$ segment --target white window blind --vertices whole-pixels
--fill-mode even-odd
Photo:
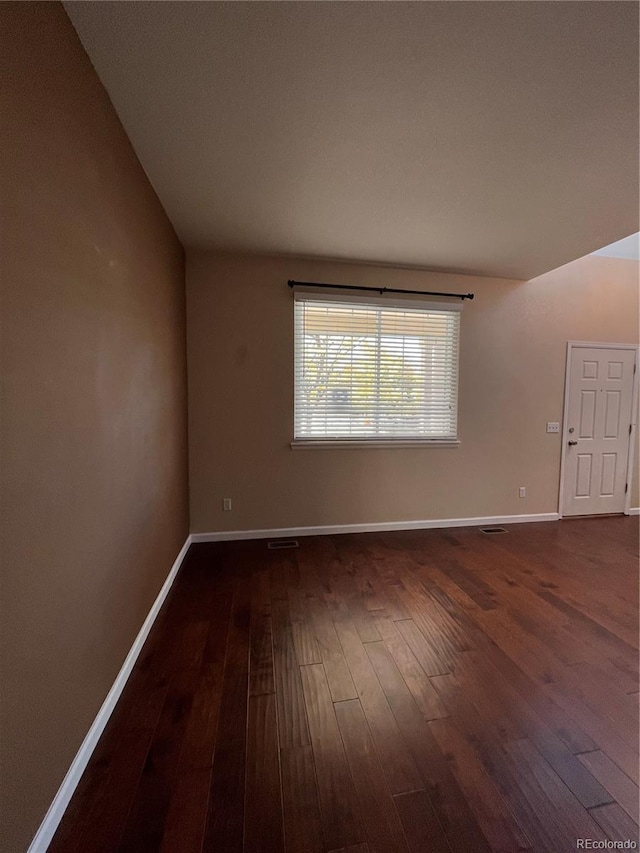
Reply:
[[[420,439],[457,440],[457,413],[460,306],[442,303],[436,305],[419,302],[390,303],[386,301],[325,299],[315,294],[295,293],[295,439],[341,440]]]

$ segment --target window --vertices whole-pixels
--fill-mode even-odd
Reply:
[[[420,301],[390,301],[386,299],[330,298],[296,292],[295,297],[295,440],[299,442],[330,442],[457,441],[457,405],[460,305],[448,303],[427,303]]]

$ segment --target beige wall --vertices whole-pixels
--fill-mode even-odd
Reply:
[[[1,485],[2,505],[2,812],[0,850],[13,853],[26,849],[105,696],[188,533],[183,251],[60,4],[17,3],[0,5],[0,52],[2,67],[2,357],[3,384]]]
[[[569,339],[636,343],[638,339],[638,262],[590,256],[528,283],[297,259],[224,255],[188,250],[187,267],[191,520],[196,532],[555,512],[558,505],[560,436],[546,434],[546,421],[562,421],[566,343]],[[476,299],[464,306],[461,330],[459,433],[462,444],[457,448],[290,450],[293,422],[293,300],[286,283],[288,279],[464,292],[475,291]],[[222,497],[232,497],[233,512],[222,512]],[[517,497],[520,485],[526,486],[527,498]],[[634,486],[633,505],[638,506],[638,484]]]

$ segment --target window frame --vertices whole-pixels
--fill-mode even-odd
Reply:
[[[459,436],[459,387],[460,365],[460,325],[458,326],[456,364],[456,435],[451,437],[408,436],[396,437],[373,434],[369,437],[295,436],[296,402],[298,391],[298,329],[295,315],[297,302],[314,302],[343,303],[356,305],[404,309],[411,308],[429,312],[462,313],[463,302],[436,301],[418,296],[414,298],[408,296],[401,298],[336,294],[324,291],[294,290],[294,410],[293,439],[290,444],[292,450],[317,449],[341,449],[362,448],[377,449],[431,447],[451,448],[458,447],[461,443]]]

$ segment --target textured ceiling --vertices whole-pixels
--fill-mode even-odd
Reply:
[[[634,2],[70,2],[65,6],[114,104],[147,173],[185,245],[349,259],[530,278],[638,230],[638,5]]]

